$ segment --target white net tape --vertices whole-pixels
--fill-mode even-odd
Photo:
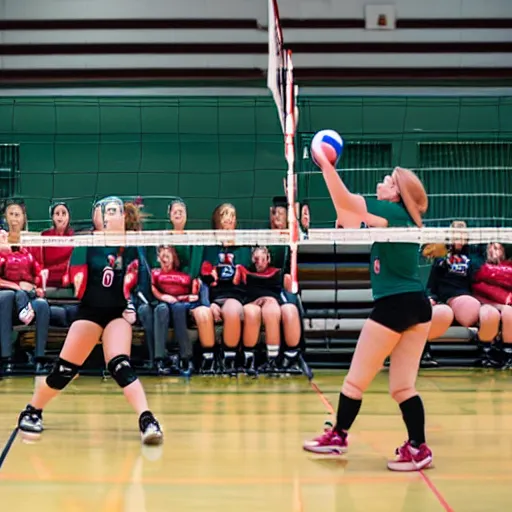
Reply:
[[[19,245],[26,246],[62,247],[111,246],[156,246],[163,245],[212,246],[225,244],[238,246],[277,245],[290,245],[290,235],[288,230],[237,230],[233,231],[223,230],[192,230],[187,232],[153,231],[118,233],[97,232],[69,237],[60,237],[42,236],[38,233],[26,232],[22,233]],[[431,243],[444,243],[449,244],[456,238],[460,238],[462,234],[469,244],[486,244],[492,242],[499,242],[505,244],[512,244],[512,228],[469,228],[464,230],[447,228],[397,228],[373,229],[313,229],[309,231],[308,239],[299,241],[299,245],[329,245],[334,243],[340,245],[365,245],[377,242],[408,243],[426,244]]]

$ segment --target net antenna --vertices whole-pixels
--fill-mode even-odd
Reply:
[[[277,107],[278,114],[284,136],[285,156],[288,165],[286,181],[286,191],[288,207],[288,216],[290,255],[290,270],[293,294],[298,292],[298,273],[297,260],[299,236],[299,224],[295,207],[296,199],[295,150],[295,137],[298,118],[298,110],[296,104],[296,98],[298,94],[298,88],[294,83],[292,52],[284,48],[284,42],[277,0],[268,0],[269,14],[268,30],[269,34],[269,55],[267,85],[272,94]]]

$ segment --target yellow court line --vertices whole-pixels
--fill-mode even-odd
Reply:
[[[293,512],[305,512],[300,481],[298,474],[296,474],[294,480],[293,504]]]
[[[179,477],[175,478],[155,477],[143,477],[140,482],[143,485],[213,485],[229,486],[238,485],[296,485],[296,477],[267,477],[241,478],[237,477],[213,478],[206,477],[190,478]],[[0,482],[29,482],[33,483],[46,482],[55,482],[92,484],[101,483],[128,485],[132,483],[131,479],[123,476],[103,475],[89,477],[81,475],[56,474],[46,477],[41,477],[34,479],[34,475],[19,473],[5,473],[0,475]],[[343,476],[302,477],[299,482],[303,485],[332,485],[348,483],[360,484],[375,483],[391,483],[421,481],[420,475],[416,473],[409,473],[408,476],[399,474],[357,476],[344,474]],[[512,482],[512,475],[488,475],[466,474],[441,475],[432,473],[436,481],[460,481],[471,480],[501,482]]]

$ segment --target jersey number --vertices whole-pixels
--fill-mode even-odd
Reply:
[[[107,268],[103,270],[102,283],[103,287],[108,288],[111,286],[114,280],[114,273],[113,269],[109,268]]]

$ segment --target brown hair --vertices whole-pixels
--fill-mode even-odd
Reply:
[[[160,254],[160,252],[164,250],[168,250],[172,255],[173,259],[173,270],[179,270],[180,268],[180,262],[179,257],[175,248],[171,246],[167,245],[162,245],[158,247],[158,254]]]
[[[401,199],[411,217],[416,225],[421,228],[423,226],[422,217],[428,210],[428,197],[422,182],[415,173],[407,169],[396,167],[391,175],[398,188]]]
[[[141,231],[143,227],[143,223],[145,218],[147,218],[147,215],[142,213],[139,206],[132,202],[125,202],[124,205],[125,227],[126,231]]]
[[[211,221],[212,229],[220,229],[220,225],[221,213],[224,209],[228,208],[232,208],[234,210],[235,214],[235,219],[236,217],[236,208],[230,203],[222,203],[215,208],[213,212]],[[237,222],[235,222],[235,229],[237,226]]]

